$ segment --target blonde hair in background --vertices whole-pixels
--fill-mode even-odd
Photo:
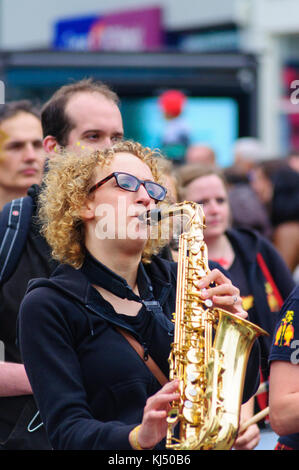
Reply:
[[[167,200],[169,203],[173,203],[177,202],[178,198],[178,185],[175,168],[171,160],[163,157],[158,159],[158,164],[163,174],[163,184],[167,189]]]
[[[196,163],[191,163],[185,165],[178,169],[177,174],[178,186],[179,200],[182,201],[185,199],[186,189],[193,181],[199,178],[207,176],[214,175],[218,176],[222,181],[225,187],[226,191],[228,190],[228,185],[223,171],[219,168],[213,165],[209,166],[204,164]]]
[[[157,162],[161,157],[160,151],[142,147],[139,143],[125,141],[116,144],[110,149],[87,152],[81,154],[64,151],[58,154],[49,161],[48,170],[45,175],[39,200],[39,217],[41,224],[41,231],[51,248],[53,258],[62,263],[69,264],[77,269],[81,267],[85,257],[84,234],[84,225],[81,215],[81,211],[87,198],[92,196],[88,196],[89,190],[94,183],[93,179],[95,170],[99,166],[103,168],[111,163],[115,155],[119,153],[130,153],[141,159],[150,169],[156,182],[163,184],[163,174]],[[143,262],[149,262],[152,255],[158,252],[167,242],[158,236],[157,239],[148,239],[142,257]]]

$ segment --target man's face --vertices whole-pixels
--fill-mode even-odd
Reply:
[[[117,105],[111,100],[96,92],[82,92],[72,96],[66,106],[65,113],[74,124],[73,128],[70,132],[68,137],[67,148],[101,149],[110,147],[115,143],[123,138],[123,126],[121,114]]]
[[[0,123],[1,137],[2,135],[0,150],[0,187],[8,191],[24,191],[33,184],[39,184],[41,180],[42,176],[45,159],[44,152],[42,146],[42,128],[39,119],[27,112],[20,112],[13,117],[7,119]]]

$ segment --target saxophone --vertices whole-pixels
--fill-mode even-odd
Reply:
[[[222,309],[213,307],[211,299],[205,301],[201,298],[198,284],[199,280],[209,273],[207,246],[204,241],[203,234],[205,216],[201,205],[187,201],[170,206],[160,214],[159,220],[178,215],[187,216],[187,228],[179,237],[178,268],[176,307],[174,315],[174,339],[169,357],[170,371],[169,380],[179,379],[180,398],[172,404],[167,419],[168,426],[166,440],[166,448],[174,450],[221,450],[230,449],[235,441],[239,425],[239,418],[246,368],[251,349],[256,338],[267,333],[257,326]],[[175,429],[179,423],[179,436]]]

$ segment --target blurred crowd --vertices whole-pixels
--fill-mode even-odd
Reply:
[[[217,156],[212,147],[204,143],[193,144],[188,146],[184,159],[179,165],[168,160],[168,171],[172,178],[172,184],[170,192],[177,201],[182,201],[183,195],[181,189],[187,184],[186,179],[191,181],[194,174],[202,169],[213,169],[220,171],[226,187],[230,206],[230,215],[229,226],[233,228],[248,228],[256,231],[268,239],[277,249],[293,274],[295,281],[299,283],[299,150],[294,150],[283,156],[269,156],[258,139],[251,137],[243,137],[235,141],[232,151],[233,165],[221,169],[217,161]],[[195,200],[199,197],[195,191]],[[175,184],[176,190],[172,189]]]
[[[228,192],[231,213],[230,226],[254,229],[271,241],[278,250],[298,282],[299,274],[299,150],[294,150],[283,156],[269,156],[258,139],[251,137],[237,139],[232,150],[232,166],[220,169],[216,155],[212,147],[204,143],[189,144],[179,165],[166,155],[165,168],[169,190],[173,200],[181,200],[180,188],[185,174],[201,167],[211,167],[221,170]],[[0,108],[0,208],[12,199],[26,195],[28,188],[33,184],[40,184],[46,159],[46,154],[43,149],[43,134],[39,112],[30,102],[24,101],[8,103]]]

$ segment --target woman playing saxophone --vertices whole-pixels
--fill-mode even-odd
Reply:
[[[179,381],[174,379],[161,386],[147,366],[149,355],[168,379],[169,375],[169,355],[174,336],[174,324],[172,320],[176,307],[177,264],[162,259],[158,254],[163,244],[140,219],[141,214],[159,207],[166,198],[166,191],[161,183],[162,175],[156,164],[156,152],[131,142],[121,142],[110,149],[81,156],[68,154],[51,160],[40,202],[40,217],[46,239],[52,248],[53,256],[61,263],[50,279],[39,279],[31,282],[21,308],[19,326],[21,351],[27,373],[47,432],[53,449],[94,449],[99,450],[164,449],[168,425],[167,419],[171,403],[179,398]],[[197,289],[203,299],[227,310],[235,317],[245,317],[238,290],[215,264],[209,263],[210,272],[201,279]],[[258,347],[254,344],[247,369],[243,401],[248,400],[258,387],[259,355]],[[143,353],[141,358],[120,331],[130,334],[141,346]]]

